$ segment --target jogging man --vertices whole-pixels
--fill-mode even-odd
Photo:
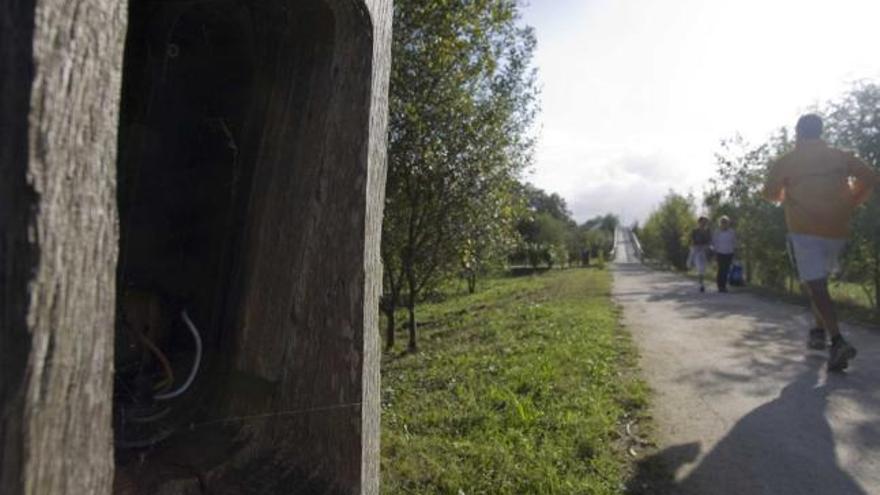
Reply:
[[[801,117],[796,126],[796,144],[794,150],[785,155],[770,167],[763,194],[768,201],[783,203],[788,231],[789,248],[801,281],[809,296],[814,314],[820,325],[810,333],[810,347],[824,348],[827,334],[831,337],[828,366],[831,371],[842,371],[856,355],[856,349],[844,340],[840,332],[832,300],[828,290],[828,276],[837,269],[838,257],[849,235],[849,224],[856,207],[865,201],[880,178],[876,172],[853,154],[831,147],[822,140],[823,123],[819,115],[809,114]]]

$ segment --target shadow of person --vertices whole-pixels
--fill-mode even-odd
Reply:
[[[680,482],[675,493],[688,494],[707,494],[794,495],[821,494],[850,495],[867,494],[856,481],[838,466],[833,434],[825,415],[830,392],[846,383],[836,379],[829,380],[823,385],[817,386],[819,372],[825,362],[822,358],[805,361],[805,370],[786,386],[775,400],[761,406],[744,416],[687,477]]]
[[[630,495],[807,495],[812,494],[859,495],[868,493],[838,465],[833,434],[826,417],[828,397],[834,390],[848,388],[845,377],[831,375],[824,385],[818,385],[819,372],[825,361],[820,358],[809,358],[804,364],[805,369],[774,400],[755,409],[738,421],[694,469],[678,482],[672,480],[680,467],[693,461],[699,453],[699,444],[691,443],[670,447],[640,462],[627,490]]]

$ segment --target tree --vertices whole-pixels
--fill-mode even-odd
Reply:
[[[597,216],[587,221],[582,226],[587,229],[592,229],[597,228],[613,234],[620,222],[619,217],[611,213]]]
[[[693,199],[670,191],[657,209],[648,218],[641,230],[641,239],[643,248],[647,256],[661,260],[680,270],[685,269],[689,246],[688,236],[696,221],[694,208]]]
[[[530,240],[537,248],[540,255],[540,261],[543,261],[547,266],[551,268],[556,264],[561,263],[565,258],[567,237],[569,232],[567,222],[556,217],[549,213],[543,212],[539,212],[535,217],[535,233],[534,238]]]
[[[572,217],[565,200],[561,196],[556,193],[549,193],[531,184],[525,184],[523,187],[523,193],[526,199],[528,209],[533,212],[538,213],[544,213],[560,221],[568,222]]]
[[[826,134],[829,141],[836,145],[856,151],[860,157],[876,168],[880,159],[880,85],[873,83],[859,83],[852,88],[839,99],[830,103],[827,107],[825,122],[827,130]],[[851,241],[843,260],[843,275],[852,281],[861,283],[875,308],[880,308],[880,199],[876,190],[865,206],[857,211],[853,224],[853,231]]]
[[[610,213],[597,216],[585,222],[580,228],[584,233],[585,243],[584,247],[589,250],[590,255],[594,257],[604,256],[608,255],[613,248],[615,231],[620,223],[619,216]]]
[[[500,267],[504,262],[508,253],[515,248],[519,236],[516,228],[516,219],[520,217],[523,205],[516,193],[517,183],[511,182],[506,185],[498,184],[495,189],[486,192],[487,196],[477,203],[481,208],[464,217],[466,223],[460,226],[464,237],[460,257],[463,276],[467,283],[469,293],[475,293],[478,277],[484,275],[494,268]]]
[[[533,142],[530,131],[536,108],[536,89],[534,71],[530,66],[536,40],[531,28],[521,26],[518,2],[511,0],[453,0],[446,2],[402,0],[395,3],[389,126],[389,161],[382,249],[385,293],[381,307],[388,320],[386,346],[394,346],[395,311],[401,304],[408,309],[409,350],[417,348],[415,308],[421,294],[455,272],[462,262],[478,263],[496,242],[505,242],[504,223],[513,221],[507,212],[515,203],[510,184],[531,161]]]
[[[603,229],[589,229],[585,234],[585,247],[589,252],[592,257],[606,256],[613,247],[613,232],[611,233]]]
[[[576,247],[580,242],[577,223],[572,219],[564,199],[556,193],[549,194],[543,190],[530,184],[523,184],[519,190],[525,207],[516,225],[520,238],[519,246],[511,253],[510,259],[519,262],[526,262],[534,268],[538,268],[542,264],[551,267],[569,262],[572,258],[571,251],[580,252]]]

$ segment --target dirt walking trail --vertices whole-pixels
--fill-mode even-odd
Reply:
[[[812,322],[807,309],[746,293],[719,294],[708,283],[706,294],[698,293],[695,282],[674,274],[650,270],[638,263],[628,230],[617,232],[613,294],[624,309],[624,322],[638,344],[644,376],[654,391],[652,412],[658,426],[659,456],[676,474],[672,493],[710,495],[825,495],[880,494],[880,330],[843,324],[845,335],[860,351],[847,373],[826,373],[824,352],[806,350],[806,332]]]

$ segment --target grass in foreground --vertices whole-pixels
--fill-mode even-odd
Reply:
[[[413,355],[387,354],[383,363],[382,493],[389,494],[620,494],[629,471],[621,425],[644,414],[648,388],[631,374],[635,356],[629,336],[620,329],[617,311],[610,299],[610,276],[606,271],[575,269],[536,276],[489,281],[478,294],[456,297],[420,308],[420,353]]]

